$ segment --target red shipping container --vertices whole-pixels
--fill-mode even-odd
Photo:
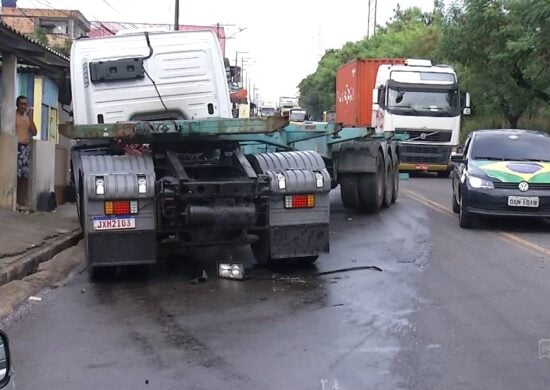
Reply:
[[[385,58],[383,59],[370,59],[354,60],[340,67],[337,72],[336,79],[336,122],[342,123],[344,127],[372,127],[372,94],[375,87],[376,78],[379,66],[383,64],[397,65],[398,64],[405,64],[405,59],[394,58],[394,59]]]

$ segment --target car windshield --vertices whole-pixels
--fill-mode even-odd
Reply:
[[[428,91],[424,91],[416,89],[412,90],[408,90],[400,87],[396,89],[390,87],[388,98],[388,108],[393,114],[410,115],[418,115],[418,113],[431,116],[454,116],[458,115],[459,101],[459,95],[457,89],[436,91],[434,90]]]
[[[542,134],[532,133],[507,134],[502,133],[497,134],[488,134],[478,135],[472,144],[471,155],[471,159],[476,160],[495,160],[518,161],[550,161],[550,137]]]

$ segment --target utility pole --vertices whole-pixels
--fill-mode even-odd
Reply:
[[[174,26],[174,30],[179,30],[179,0],[175,0],[175,17]]]
[[[367,31],[367,39],[371,38],[370,37],[370,30],[371,12],[371,0],[368,0],[368,14]]]
[[[373,33],[373,37],[376,33],[377,23],[377,0],[374,0],[374,18]]]

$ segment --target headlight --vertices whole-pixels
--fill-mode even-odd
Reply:
[[[218,277],[223,278],[229,279],[244,280],[244,265],[237,263],[218,263]]]
[[[493,182],[474,176],[468,176],[468,182],[469,186],[475,189],[494,189],[494,185]]]

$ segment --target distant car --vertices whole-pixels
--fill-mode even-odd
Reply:
[[[453,211],[459,214],[459,225],[463,228],[472,228],[476,216],[507,216],[550,217],[550,135],[543,132],[524,130],[480,130],[472,132],[464,144],[462,152],[451,156],[454,167],[452,178],[453,189],[452,204]]]

